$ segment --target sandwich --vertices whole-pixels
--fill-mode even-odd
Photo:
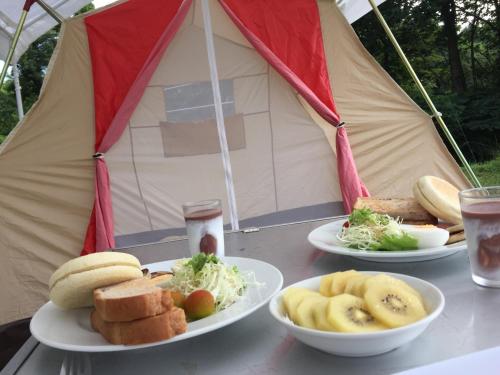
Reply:
[[[92,306],[94,289],[115,284],[134,279],[138,279],[143,277],[140,263],[136,257],[125,253],[115,252],[100,252],[79,257],[71,260],[65,263],[54,272],[49,281],[49,296],[51,301],[58,306],[64,309],[68,309]]]
[[[95,310],[92,311],[90,319],[93,329],[99,332],[109,342],[113,344],[133,345],[149,343],[169,339],[187,330],[187,324],[184,310],[175,306],[170,291],[159,287],[156,284],[165,280],[167,274],[162,276],[150,278],[146,277],[106,287],[95,289],[94,297]]]
[[[385,198],[359,197],[355,203],[354,209],[361,209],[368,208],[378,214],[386,214],[392,217],[401,219],[404,224],[423,225],[429,224],[436,225],[438,219],[425,209],[413,198]]]

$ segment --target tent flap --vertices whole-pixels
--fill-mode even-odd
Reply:
[[[94,89],[95,125],[96,131],[95,152],[105,154],[120,137],[158,64],[165,50],[182,23],[191,5],[191,0],[179,0],[171,1],[167,4],[157,1],[133,0],[85,18],[91,55]],[[108,170],[103,158],[98,156],[96,167],[96,199],[82,254],[114,248],[114,228]]]
[[[315,0],[294,0],[281,3],[260,0],[249,2],[242,2],[234,0],[219,0],[229,16],[243,34],[260,54],[289,82],[322,117],[332,125],[337,126],[341,123],[332,95],[323,44],[321,25],[318,8]],[[357,198],[369,194],[358,174],[346,132],[343,126],[339,126],[336,139],[337,165],[345,210],[349,214]]]

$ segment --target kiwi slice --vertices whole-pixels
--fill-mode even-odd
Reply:
[[[335,331],[334,327],[330,324],[327,318],[327,312],[328,306],[330,299],[328,298],[324,298],[322,299],[318,299],[316,303],[312,307],[312,312],[316,329],[324,331]]]
[[[387,329],[384,325],[378,322],[369,312],[363,299],[349,294],[341,294],[330,299],[327,310],[327,319],[330,324],[336,331],[345,332],[369,332]]]
[[[335,274],[336,273],[332,273],[321,277],[320,281],[320,285],[319,292],[322,296],[328,297],[332,296],[331,291],[331,286],[332,280]]]
[[[385,274],[378,274],[376,275],[365,279],[360,289],[360,293],[361,293],[360,297],[363,297],[367,290],[371,287],[375,285],[392,285],[398,288],[403,289],[413,294],[417,297],[422,301],[423,301],[421,296],[419,292],[415,289],[405,282],[401,280]]]
[[[363,297],[363,293],[361,291],[365,281],[366,280],[372,276],[360,274],[352,277],[347,280],[344,292],[345,293],[360,297]]]
[[[299,325],[307,328],[316,329],[316,325],[313,312],[314,307],[319,304],[323,301],[327,301],[329,299],[323,296],[317,295],[306,295],[299,304],[294,314],[295,318],[294,322]]]
[[[387,326],[392,328],[404,326],[419,320],[427,315],[422,302],[416,295],[405,289],[394,285],[379,283],[371,286],[367,289],[364,295],[364,299],[369,312],[378,320]]]
[[[306,288],[295,287],[291,287],[286,290],[283,295],[283,302],[286,312],[288,316],[292,321],[296,322],[295,314],[298,306],[306,296],[311,295],[320,296],[320,294],[316,292]]]
[[[348,280],[352,277],[359,275],[358,271],[353,270],[349,270],[347,271],[337,272],[333,274],[331,281],[330,292],[330,296],[335,296],[344,293],[345,287]]]

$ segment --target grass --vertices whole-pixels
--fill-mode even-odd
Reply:
[[[0,143],[4,142],[2,141],[7,137],[5,135],[1,135],[0,133]]]
[[[494,159],[483,163],[475,163],[471,164],[471,167],[475,173],[477,177],[483,186],[500,186],[500,155]]]

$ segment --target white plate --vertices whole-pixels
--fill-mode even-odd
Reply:
[[[49,301],[36,312],[31,321],[30,328],[32,335],[38,340],[48,346],[64,350],[86,352],[97,352],[120,351],[144,348],[173,343],[210,332],[235,322],[247,316],[265,304],[281,289],[283,282],[283,276],[277,268],[265,262],[248,258],[226,257],[224,261],[230,265],[235,265],[242,271],[254,271],[256,281],[264,284],[257,286],[249,286],[241,299],[226,309],[220,312],[203,319],[189,323],[187,332],[167,340],[141,345],[114,345],[109,343],[98,333],[93,330],[90,325],[90,308],[86,308],[70,310],[62,310]],[[170,270],[175,260],[143,265],[151,271]]]
[[[343,225],[346,219],[340,219],[321,226],[309,233],[308,240],[312,245],[324,251],[336,254],[352,256],[364,260],[380,262],[412,262],[429,260],[444,257],[466,249],[466,242],[462,241],[454,244],[431,248],[405,251],[370,251],[353,249],[343,246],[341,242],[336,237]]]
[[[286,315],[282,299],[284,294],[288,288],[295,287],[319,290],[321,276],[316,277],[301,281],[287,287],[271,299],[269,306],[272,316],[280,323],[296,338],[306,344],[326,352],[338,355],[354,357],[369,356],[384,353],[399,347],[411,341],[423,333],[430,323],[439,316],[445,306],[445,298],[439,289],[427,281],[406,275],[390,273],[384,273],[404,281],[417,290],[422,296],[428,316],[414,323],[402,327],[380,331],[364,333],[350,333],[323,331],[301,327],[293,323]],[[360,273],[371,275],[379,274],[380,272],[364,271]]]

